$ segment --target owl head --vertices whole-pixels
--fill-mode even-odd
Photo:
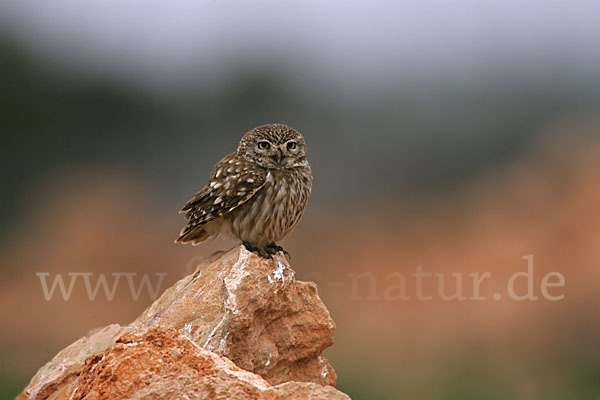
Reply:
[[[283,124],[269,124],[257,127],[247,132],[241,139],[237,152],[238,156],[248,161],[253,162],[264,168],[275,169],[287,169],[302,166],[307,166],[306,149],[304,138],[299,132],[292,128]]]

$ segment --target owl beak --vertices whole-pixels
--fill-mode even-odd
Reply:
[[[282,159],[282,153],[281,149],[278,148],[276,151],[276,154],[273,155],[273,159],[278,163],[280,163]]]

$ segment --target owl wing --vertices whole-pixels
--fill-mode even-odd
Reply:
[[[237,157],[236,153],[231,153],[219,161],[213,168],[209,182],[181,209],[180,213],[185,213],[188,220],[177,241],[182,241],[200,226],[231,211],[248,201],[256,192],[262,188],[266,180],[267,170]]]

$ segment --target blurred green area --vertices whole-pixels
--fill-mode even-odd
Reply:
[[[465,349],[458,359],[441,356],[433,366],[425,373],[416,371],[409,367],[399,369],[390,367],[387,374],[382,375],[382,367],[373,368],[376,372],[369,374],[362,364],[349,366],[336,364],[336,369],[339,375],[338,388],[351,395],[353,399],[369,399],[396,400],[400,398],[413,399],[450,399],[473,400],[533,399],[541,398],[551,400],[576,399],[595,399],[600,392],[600,383],[598,379],[599,366],[597,360],[575,358],[570,355],[547,355],[543,365],[539,365],[537,359],[523,360],[524,364],[530,363],[534,365],[535,374],[524,376],[515,376],[515,370],[521,370],[523,365],[506,365],[499,369],[496,360],[489,360],[489,353],[484,349]],[[548,376],[555,376],[554,380],[548,380]]]
[[[0,376],[0,398],[5,399],[12,399],[16,397],[23,389],[28,383],[30,378],[27,375],[23,374],[16,375],[8,371],[4,371]]]

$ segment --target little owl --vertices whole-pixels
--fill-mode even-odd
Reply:
[[[263,257],[268,258],[280,251],[287,253],[277,242],[284,238],[299,222],[305,210],[312,185],[312,172],[306,157],[306,148],[303,136],[292,128],[282,124],[269,124],[252,129],[243,136],[236,151],[224,157],[214,166],[208,183],[181,210],[188,220],[176,242],[198,244],[218,235],[222,234],[241,240],[247,249],[256,252]]]

